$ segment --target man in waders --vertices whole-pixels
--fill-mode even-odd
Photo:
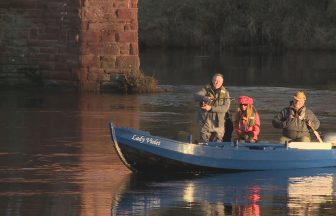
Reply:
[[[224,75],[217,73],[212,78],[212,82],[204,87],[194,95],[195,100],[200,103],[200,108],[198,114],[197,121],[201,128],[200,135],[200,142],[206,142],[213,141],[218,142],[222,141],[224,136],[225,130],[225,115],[228,111],[231,103],[229,93],[223,85],[224,81]]]

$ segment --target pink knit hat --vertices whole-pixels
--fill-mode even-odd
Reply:
[[[240,96],[239,99],[239,103],[242,104],[251,104],[251,106],[254,102],[252,98],[247,96]]]

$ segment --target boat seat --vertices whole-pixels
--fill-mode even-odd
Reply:
[[[318,149],[325,150],[332,149],[332,144],[330,143],[311,142],[310,142],[291,142],[287,144],[288,148],[305,149],[320,150]]]

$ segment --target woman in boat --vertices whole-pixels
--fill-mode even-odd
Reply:
[[[197,120],[201,128],[200,135],[201,142],[218,141],[222,141],[225,131],[225,115],[228,111],[230,106],[230,98],[228,90],[223,86],[224,80],[224,75],[217,73],[212,77],[212,82],[204,87],[194,95],[195,100],[200,103],[200,107]]]
[[[290,101],[290,105],[282,110],[273,118],[272,123],[275,128],[282,129],[282,135],[280,139],[280,143],[284,143],[292,141],[305,142],[310,142],[311,140],[309,129],[311,129],[314,131],[319,128],[320,122],[312,111],[305,106],[306,96],[304,91],[298,91],[294,96],[294,100]]]
[[[253,143],[258,141],[258,137],[260,132],[260,118],[259,114],[253,104],[254,102],[252,98],[247,96],[240,96],[239,99],[239,106],[236,113],[234,123],[234,127],[237,137],[237,139],[241,142],[246,142]]]

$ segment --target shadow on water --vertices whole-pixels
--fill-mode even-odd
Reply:
[[[157,177],[150,178],[146,176],[131,175],[124,180],[117,192],[113,202],[112,215],[266,215],[322,215],[331,215],[336,209],[335,205],[336,201],[334,195],[335,185],[334,181],[336,168],[327,168],[325,169],[306,169],[285,171],[264,171],[209,175],[205,176],[175,176]]]

